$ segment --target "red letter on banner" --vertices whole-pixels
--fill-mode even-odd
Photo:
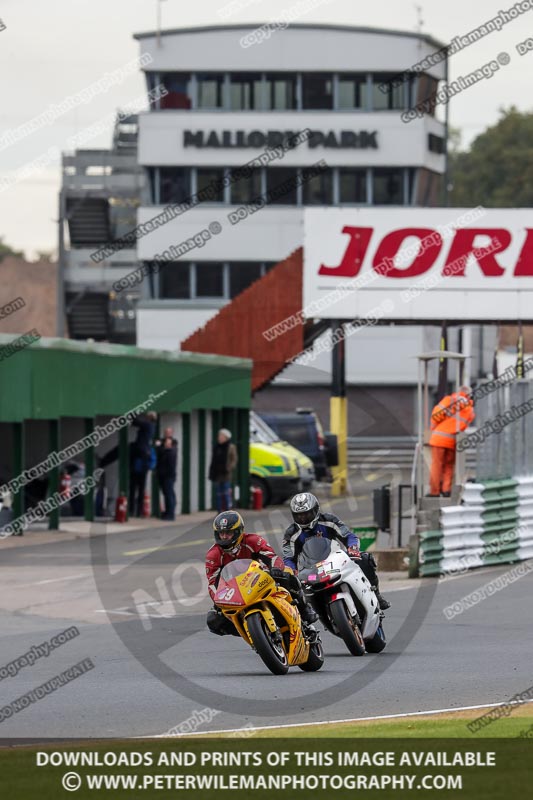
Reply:
[[[408,228],[395,231],[384,237],[374,257],[373,267],[376,272],[392,278],[413,278],[426,272],[435,261],[442,247],[442,238],[438,232],[431,229],[417,228]],[[405,239],[412,236],[418,237],[422,242],[426,239],[429,243],[427,247],[422,247],[410,266],[404,269],[394,267],[391,263],[400,249]]]
[[[533,229],[526,228],[527,236],[517,261],[516,267],[514,272],[514,276],[533,276]]]
[[[332,275],[338,277],[354,277],[359,273],[373,232],[373,228],[364,228],[345,226],[342,230],[342,234],[347,234],[351,237],[341,261],[337,267],[331,267],[321,264],[318,275]]]
[[[495,277],[503,275],[506,270],[496,262],[495,254],[505,250],[511,242],[511,234],[505,229],[480,229],[471,228],[457,230],[448,255],[446,263],[443,269],[443,276],[452,277],[464,277],[467,261],[466,257],[472,255],[485,275],[489,277]],[[481,245],[474,246],[475,238],[480,235],[491,236],[491,246],[495,239],[499,239],[499,243],[492,252],[478,260],[471,252],[475,249],[481,249]],[[463,264],[457,268],[457,261],[463,257]]]

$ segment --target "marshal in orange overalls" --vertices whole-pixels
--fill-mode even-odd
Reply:
[[[431,417],[431,436],[428,442],[432,449],[432,459],[430,475],[430,495],[451,494],[456,453],[456,434],[465,430],[472,422],[475,417],[472,399],[467,391],[459,391],[443,398],[433,409]]]

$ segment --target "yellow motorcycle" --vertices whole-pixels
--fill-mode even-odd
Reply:
[[[297,666],[304,671],[317,671],[322,667],[324,660],[323,650],[318,632],[310,626],[303,628],[299,612],[288,590],[277,585],[275,581],[259,562],[247,559],[238,559],[225,566],[221,572],[215,598],[215,602],[227,619],[233,623],[240,635],[257,653],[272,673],[278,675],[286,674],[291,666]]]

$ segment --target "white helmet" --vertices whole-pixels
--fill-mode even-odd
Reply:
[[[316,526],[318,522],[320,512],[320,508],[318,500],[312,493],[307,492],[295,495],[290,502],[290,508],[294,522],[302,529],[312,531]]]

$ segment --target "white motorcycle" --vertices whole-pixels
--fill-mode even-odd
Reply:
[[[306,541],[298,558],[298,575],[304,586],[308,600],[314,607],[326,629],[343,640],[351,654],[358,656],[368,653],[379,653],[385,648],[386,642],[382,621],[384,614],[379,608],[377,599],[370,583],[359,566],[337,541],[314,535]]]

